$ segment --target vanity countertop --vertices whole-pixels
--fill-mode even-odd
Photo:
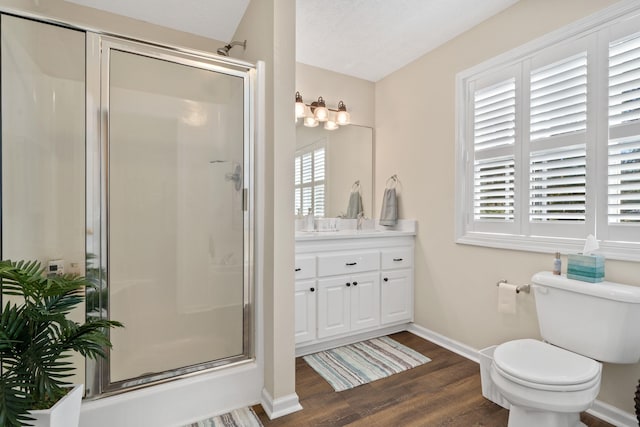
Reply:
[[[393,228],[388,228],[381,226],[376,226],[376,228],[367,228],[359,230],[355,229],[346,229],[335,231],[295,231],[295,241],[302,241],[329,240],[341,239],[370,238],[412,236],[416,235],[416,220],[400,220],[397,226]]]

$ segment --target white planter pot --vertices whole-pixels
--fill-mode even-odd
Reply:
[[[36,427],[77,427],[79,423],[80,408],[84,389],[83,383],[76,386],[53,406],[46,410],[34,410],[30,411],[30,416],[36,420],[27,422]]]

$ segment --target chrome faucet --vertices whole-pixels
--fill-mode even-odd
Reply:
[[[362,225],[364,221],[366,218],[363,212],[359,212],[357,216],[357,230],[361,230],[362,229]]]

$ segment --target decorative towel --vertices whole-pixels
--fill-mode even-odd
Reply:
[[[357,219],[359,215],[363,215],[363,208],[362,197],[361,197],[359,181],[357,181],[353,184],[349,199],[349,202],[345,218],[352,219]]]
[[[379,224],[385,226],[393,226],[397,224],[398,218],[398,206],[396,190],[396,185],[398,180],[397,175],[394,175],[387,180],[387,186],[384,193],[383,198]]]

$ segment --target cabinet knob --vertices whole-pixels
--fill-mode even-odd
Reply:
[[[310,289],[310,292],[314,292],[315,290],[314,286],[313,288],[312,286]]]
[[[353,284],[353,286],[357,286],[358,284],[359,283],[354,281]]]
[[[388,280],[388,277],[386,277],[382,279],[386,282],[388,282],[389,278]]]
[[[295,268],[295,272],[301,271],[301,268]]]
[[[403,261],[403,258],[394,258],[393,260],[394,262],[398,262]]]
[[[346,263],[346,266],[353,266],[357,265],[357,262],[352,262],[350,263]]]
[[[351,285],[351,283],[347,282],[346,285],[348,287],[352,286]]]

